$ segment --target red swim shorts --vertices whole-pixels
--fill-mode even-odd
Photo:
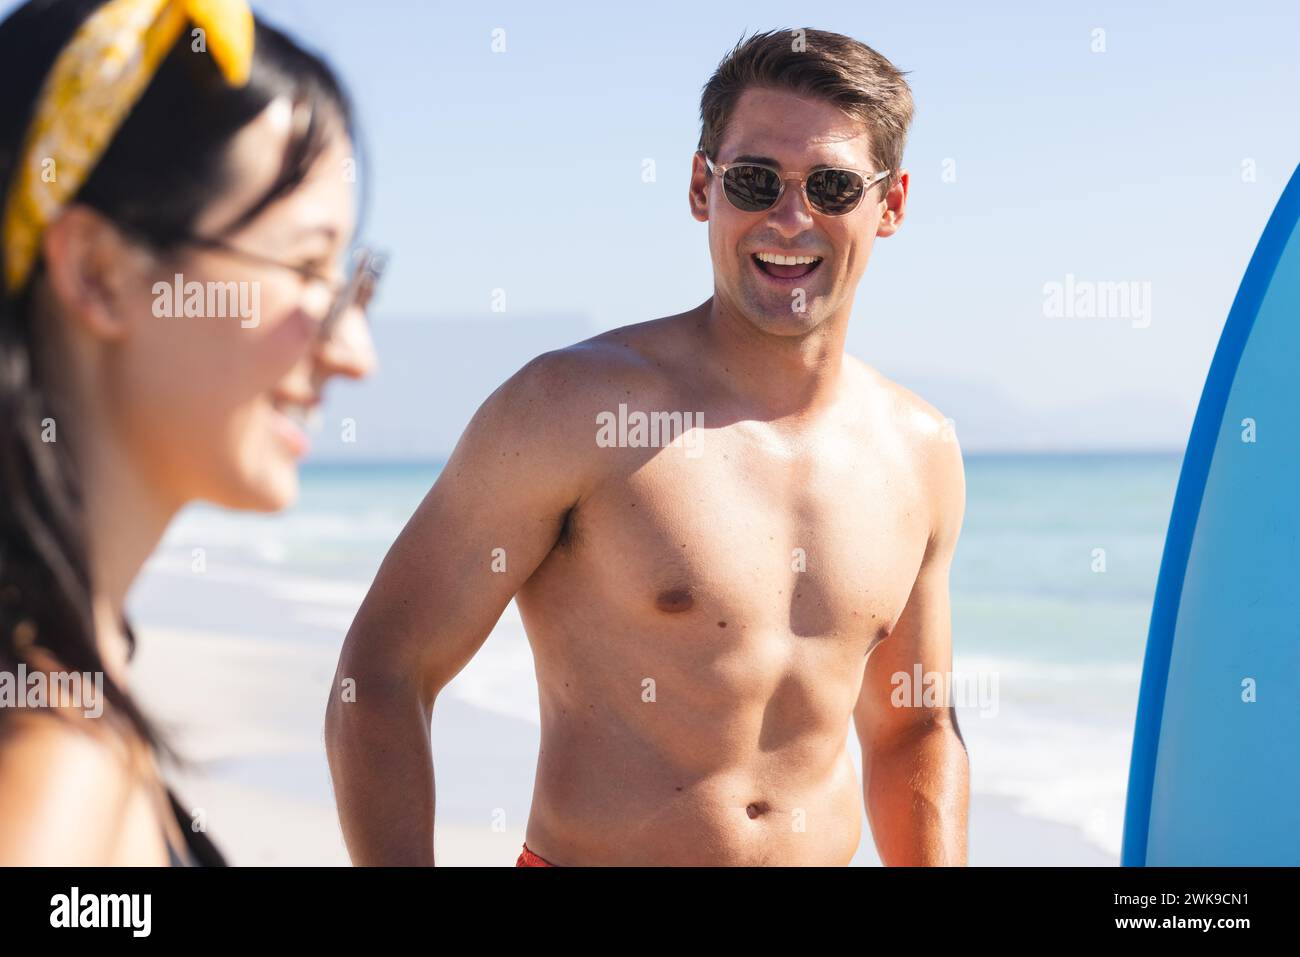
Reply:
[[[516,867],[551,867],[556,866],[545,860],[531,851],[527,846],[525,841],[522,851],[517,860]]]

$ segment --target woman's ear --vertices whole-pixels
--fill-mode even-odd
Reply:
[[[103,216],[88,207],[74,204],[68,207],[46,229],[41,243],[48,288],[60,311],[79,327],[100,340],[118,340],[127,334],[130,319],[121,309],[124,288],[134,271],[131,262],[137,253],[119,229]]]

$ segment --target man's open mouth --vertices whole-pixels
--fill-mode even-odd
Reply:
[[[795,280],[805,278],[817,269],[822,261],[822,257],[810,255],[788,255],[765,252],[757,252],[751,257],[759,271],[772,278],[784,280]]]

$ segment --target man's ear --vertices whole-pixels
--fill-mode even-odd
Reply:
[[[894,185],[885,195],[885,207],[876,233],[877,237],[886,237],[894,235],[900,227],[905,216],[906,201],[910,184],[910,173],[906,170],[900,170]]]
[[[86,206],[74,204],[65,209],[45,230],[42,241],[45,273],[49,289],[62,313],[93,336],[102,339],[119,339],[127,333],[127,317],[120,308],[125,286],[134,272],[129,262],[136,253],[119,229],[103,216]]]
[[[693,156],[691,177],[689,187],[689,202],[692,216],[698,221],[706,223],[709,219],[709,213],[708,200],[711,177],[704,161],[703,154],[697,151]]]

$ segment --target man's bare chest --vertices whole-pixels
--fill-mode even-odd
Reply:
[[[889,632],[905,604],[925,550],[928,534],[927,511],[906,471],[886,461],[832,447],[815,454],[790,455],[741,442],[702,443],[696,456],[677,448],[664,449],[609,477],[569,518],[563,543],[574,573],[582,575],[589,595],[634,620],[647,620],[668,627],[743,629],[872,644]]]

